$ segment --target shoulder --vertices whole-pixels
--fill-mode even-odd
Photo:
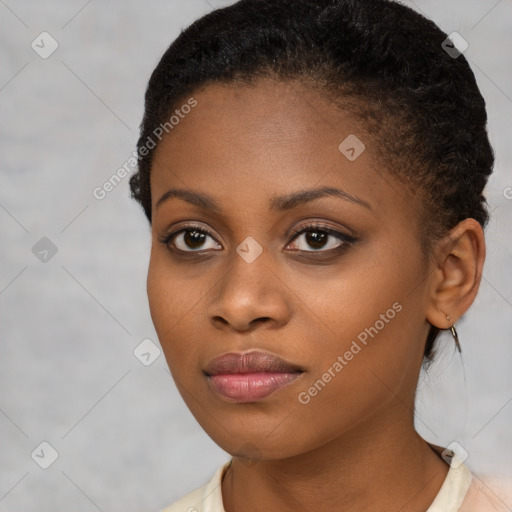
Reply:
[[[225,472],[231,463],[230,460],[217,469],[208,483],[188,493],[167,507],[159,512],[224,512],[222,497],[221,483]]]
[[[480,477],[473,473],[452,450],[446,449],[441,452],[442,448],[431,445],[436,452],[441,453],[444,460],[449,463],[450,468],[436,498],[426,512],[511,512],[512,497],[510,480],[500,480]]]
[[[473,474],[472,481],[459,512],[510,512],[512,505],[512,481],[499,481],[495,479],[485,478],[480,478]]]
[[[202,503],[205,492],[206,485],[203,486],[192,491],[182,497],[181,498],[162,510],[161,512],[194,512],[202,510]]]

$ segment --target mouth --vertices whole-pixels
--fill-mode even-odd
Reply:
[[[211,388],[224,399],[230,402],[255,402],[266,397],[294,381],[304,373],[303,369],[273,354],[266,352],[253,351],[241,353],[228,353],[214,359],[208,364],[204,371]]]

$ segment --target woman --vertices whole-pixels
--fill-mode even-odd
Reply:
[[[400,3],[383,0],[244,0],[206,15],[182,32],[163,56],[149,80],[138,148],[140,168],[130,181],[133,197],[140,202],[152,227],[152,245],[147,284],[151,316],[170,369],[182,397],[206,433],[233,458],[216,471],[209,483],[166,508],[165,512],[201,510],[234,512],[251,510],[450,511],[506,510],[452,451],[429,444],[414,430],[414,399],[420,368],[433,359],[438,332],[449,329],[460,350],[455,324],[473,303],[479,287],[485,256],[484,232],[488,217],[483,190],[494,164],[493,152],[487,137],[485,104],[456,37],[450,38],[433,23]]]

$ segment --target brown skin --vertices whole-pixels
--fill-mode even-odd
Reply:
[[[254,86],[212,84],[193,93],[198,104],[156,148],[151,177],[153,236],[147,286],[152,319],[176,385],[195,418],[218,445],[234,457],[221,485],[225,512],[254,511],[330,510],[419,512],[427,509],[437,494],[448,471],[447,465],[415,431],[413,417],[414,399],[429,323],[446,329],[469,308],[478,291],[485,254],[483,231],[477,221],[466,219],[436,245],[432,260],[423,255],[419,241],[419,198],[383,171],[372,152],[373,141],[351,115],[335,110],[322,94],[302,85],[261,80]],[[254,349],[269,351],[305,369],[297,380],[256,403],[231,403],[212,391],[202,370],[211,359],[224,353]],[[312,386],[352,344],[364,329],[374,325],[396,301],[403,307],[307,405],[300,402],[297,396]],[[370,207],[333,197],[323,197],[282,213],[268,208],[270,197],[323,186],[339,188],[367,202]],[[310,219],[358,239],[341,253],[326,252],[342,243],[336,236],[326,237],[324,247],[312,244],[307,234],[322,232],[315,228],[287,237],[289,227],[303,228]],[[218,215],[173,197],[156,208],[157,200],[171,188],[185,188],[212,195],[223,211]],[[167,246],[158,239],[192,222],[213,232],[197,245],[179,233]],[[352,163],[339,152],[338,144],[353,132],[366,144],[366,150]],[[250,235],[264,250],[252,264],[240,257],[235,249]],[[180,258],[168,248],[173,246],[188,252]]]

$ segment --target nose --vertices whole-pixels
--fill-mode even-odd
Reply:
[[[289,321],[291,310],[291,295],[288,288],[276,271],[267,265],[268,259],[262,255],[250,263],[235,253],[227,269],[210,296],[211,300],[208,309],[208,316],[216,329],[232,329],[238,331],[249,331],[254,329],[260,324],[267,325],[269,329],[281,327]]]

